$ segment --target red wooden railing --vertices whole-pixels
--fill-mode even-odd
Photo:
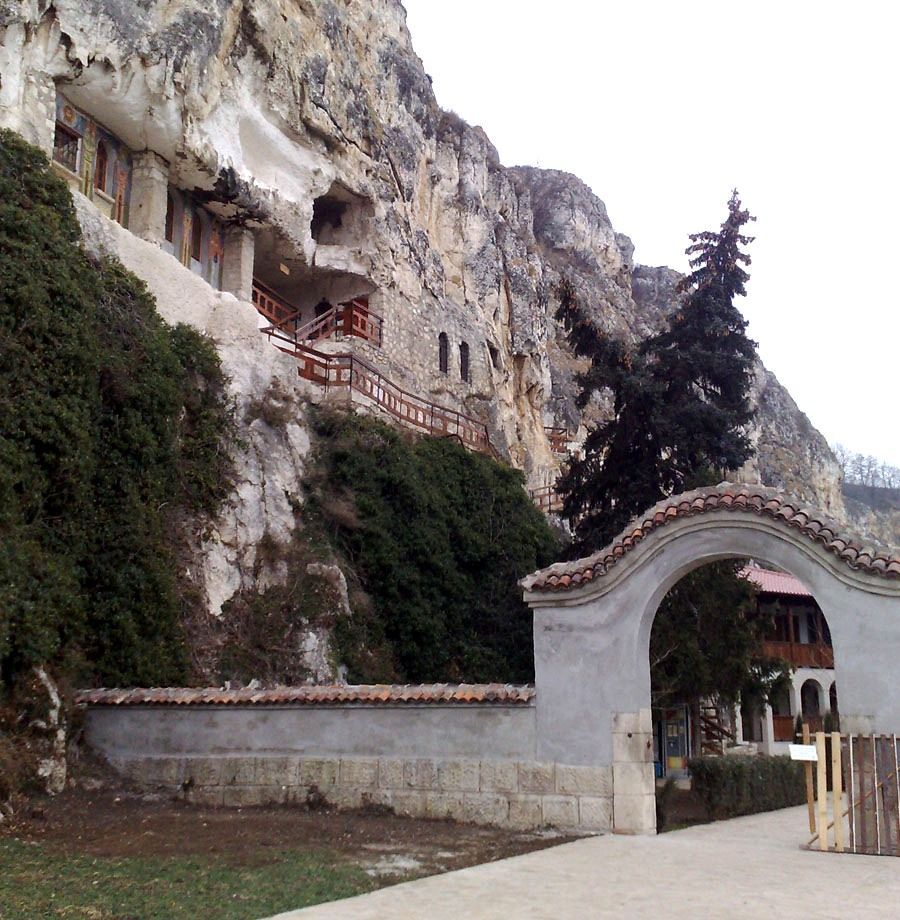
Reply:
[[[383,318],[369,309],[367,297],[360,297],[335,306],[305,325],[297,326],[302,312],[255,278],[253,284],[252,299],[259,312],[268,319],[277,330],[299,341],[318,341],[340,334],[362,338],[378,347],[382,345]]]
[[[382,343],[382,334],[383,320],[379,315],[371,312],[365,299],[356,299],[333,307],[317,318],[294,331],[280,327],[284,331],[296,336],[297,342],[318,341],[339,334],[362,338],[379,347]]]
[[[272,322],[274,326],[285,332],[289,331],[288,327],[299,319],[301,311],[285,300],[261,282],[254,278],[252,289],[252,302],[260,313]]]
[[[343,324],[343,334],[362,338],[380,347],[382,343],[383,318],[369,310],[367,298],[359,298],[336,306],[336,320],[339,326]]]
[[[276,346],[297,359],[299,376],[327,388],[348,388],[365,396],[402,423],[433,436],[458,438],[469,447],[484,452],[491,452],[486,424],[455,410],[444,407],[408,392],[383,375],[377,368],[353,354],[328,354],[314,350],[270,328],[266,332],[276,340]]]
[[[563,500],[555,490],[553,484],[540,488],[529,490],[529,495],[534,503],[538,508],[546,513],[557,513],[562,511],[563,505]]]
[[[545,426],[545,431],[550,442],[551,451],[556,454],[566,454],[568,450],[569,434],[566,428]]]
[[[765,655],[783,659],[795,667],[834,668],[834,657],[833,648],[822,643],[810,644],[771,640],[763,640],[763,651]]]

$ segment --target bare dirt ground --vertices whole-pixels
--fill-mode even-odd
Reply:
[[[268,807],[237,809],[204,808],[124,789],[106,788],[95,791],[71,788],[58,797],[37,799],[21,808],[13,820],[1,826],[0,834],[40,843],[45,850],[59,854],[102,857],[185,856],[214,856],[233,865],[256,866],[287,850],[326,850],[385,882],[466,867],[544,848],[571,839],[550,832],[522,833],[434,820],[416,820],[365,811],[341,812],[325,809],[312,811],[299,807]]]

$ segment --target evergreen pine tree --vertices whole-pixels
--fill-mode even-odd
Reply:
[[[753,453],[745,431],[754,414],[749,401],[755,344],[746,337],[746,322],[733,304],[733,297],[744,294],[750,257],[740,249],[752,240],[740,230],[751,218],[734,191],[728,206],[728,216],[718,232],[692,233],[687,251],[693,270],[679,286],[685,300],[661,332],[644,340],[634,349],[599,334],[568,281],[560,284],[558,316],[576,353],[591,360],[591,367],[579,377],[578,406],[584,409],[594,394],[606,390],[612,394],[613,416],[590,429],[581,458],[572,460],[557,486],[564,499],[564,514],[574,526],[573,554],[581,554],[599,549],[640,513],[668,495],[712,481],[723,471],[738,469]]]
[[[599,334],[568,281],[560,284],[557,318],[564,324],[571,347],[592,364],[579,378],[578,407],[585,408],[596,393],[611,393],[613,416],[589,430],[581,458],[572,458],[556,486],[563,498],[563,512],[574,528],[573,557],[595,552],[612,540],[630,521],[667,496],[717,481],[753,456],[746,429],[754,414],[749,398],[755,352],[733,298],[744,295],[750,257],[741,249],[752,241],[741,229],[752,219],[734,191],[728,205],[728,215],[720,230],[691,234],[688,253],[692,270],[678,286],[684,300],[662,329],[633,348]],[[778,670],[757,657],[760,624],[748,622],[745,615],[753,589],[736,575],[739,563],[726,561],[708,566],[687,575],[662,602],[654,626],[651,651],[653,698],[663,705],[704,696],[719,696],[733,701],[738,692],[766,691]]]

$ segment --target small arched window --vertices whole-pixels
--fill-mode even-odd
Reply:
[[[463,381],[468,382],[470,381],[469,347],[466,342],[462,342],[459,347],[460,372],[460,376]]]
[[[199,210],[194,210],[192,217],[191,236],[191,258],[196,261],[202,262],[202,251],[203,225],[201,216]]]
[[[97,147],[96,154],[94,178],[94,187],[106,193],[107,185],[108,165],[109,165],[107,148],[104,141],[100,141]]]
[[[441,373],[447,374],[449,371],[449,341],[447,335],[442,332],[439,336],[439,369]]]
[[[172,193],[167,193],[167,207],[165,219],[165,240],[169,242],[174,242],[174,227],[175,205]]]

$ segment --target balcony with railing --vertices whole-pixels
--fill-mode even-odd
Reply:
[[[820,642],[812,644],[773,640],[763,640],[763,651],[766,656],[785,660],[794,667],[821,668],[834,668],[834,655],[832,647]]]
[[[548,485],[543,487],[529,490],[529,495],[536,506],[542,511],[548,514],[553,513],[560,513],[563,508],[563,502],[562,498],[556,490],[554,485]]]
[[[568,430],[566,428],[545,426],[545,431],[550,443],[551,450],[554,454],[565,455],[568,451],[568,443],[570,439]]]
[[[378,347],[382,346],[383,318],[369,309],[367,297],[360,297],[335,305],[309,322],[301,324],[302,310],[286,300],[258,279],[254,279],[252,295],[253,302],[259,312],[271,322],[273,328],[298,342],[316,342],[339,336],[350,336],[360,338]]]

